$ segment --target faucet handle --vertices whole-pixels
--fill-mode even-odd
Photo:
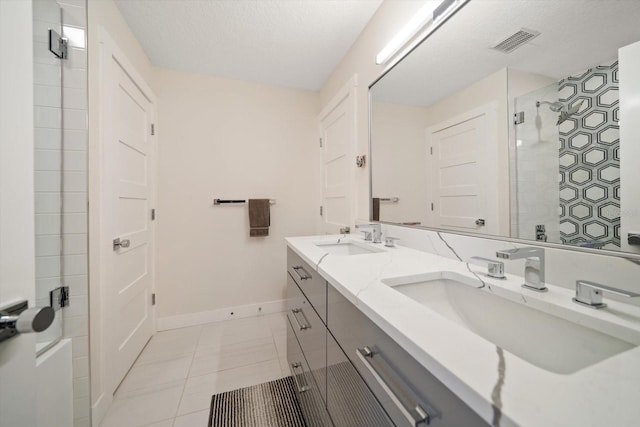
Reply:
[[[367,241],[372,241],[372,232],[370,231],[362,230],[364,231],[360,231],[364,234],[364,240]]]
[[[502,279],[506,278],[504,271],[504,263],[502,262],[486,258],[480,257],[475,256],[470,258],[469,262],[478,265],[486,265],[488,269],[486,274],[490,277]]]
[[[629,298],[640,297],[640,294],[633,293],[594,282],[583,280],[576,280],[576,295],[573,299],[574,302],[596,309],[604,308],[608,305],[602,302],[602,292],[604,291]]]
[[[395,241],[400,240],[399,238],[389,236],[385,236],[384,238],[386,247],[395,247]]]

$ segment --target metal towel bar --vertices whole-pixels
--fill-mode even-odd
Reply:
[[[217,198],[213,200],[213,204],[215,205],[230,204],[242,204],[247,203],[247,200],[243,199],[219,199]],[[270,204],[272,205],[276,204],[276,200],[274,199],[270,199]]]

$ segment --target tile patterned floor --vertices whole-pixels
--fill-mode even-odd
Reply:
[[[159,332],[151,339],[122,383],[114,396],[114,400],[100,427],[207,427],[210,401],[212,394],[266,382],[290,375],[286,361],[286,313],[278,313]]]

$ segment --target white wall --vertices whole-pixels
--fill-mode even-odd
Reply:
[[[285,291],[284,272],[286,268],[284,236],[315,234],[320,182],[315,171],[320,152],[317,134],[318,94],[314,93],[174,71],[158,69],[154,83],[159,105],[158,221],[157,313],[160,328],[178,325],[177,321],[193,322],[197,318],[185,315],[283,299]],[[249,238],[247,205],[213,206],[213,198],[239,199],[272,198],[278,202],[271,207],[271,225],[268,238]]]
[[[401,1],[384,1],[376,13],[322,88],[320,92],[320,106],[324,107],[336,94],[340,89],[354,74],[358,75],[359,85],[356,97],[357,123],[356,129],[357,137],[357,154],[369,153],[369,101],[368,88],[385,70],[384,65],[375,65],[375,56],[387,43],[411,18],[425,3],[421,0],[405,0]],[[356,211],[355,218],[369,220],[369,166],[356,170]]]
[[[382,221],[399,222],[419,222],[423,225],[428,225],[428,217],[427,204],[429,200],[429,183],[427,147],[425,132],[428,125],[427,109],[423,107],[374,102],[372,106],[372,121],[371,125],[373,154],[371,161],[373,176],[373,197],[399,197],[398,203],[380,202],[380,217]]]

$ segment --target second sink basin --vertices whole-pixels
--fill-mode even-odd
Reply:
[[[636,346],[635,345],[592,329],[496,295],[486,289],[477,289],[480,281],[452,272],[446,271],[415,276],[383,279],[382,282],[444,317],[532,364],[549,371],[561,374],[571,374]]]
[[[313,243],[317,246],[330,254],[337,255],[351,255],[368,254],[380,252],[384,252],[382,249],[376,248],[370,245],[364,244],[350,240],[347,240],[339,242],[335,241],[317,242]]]

